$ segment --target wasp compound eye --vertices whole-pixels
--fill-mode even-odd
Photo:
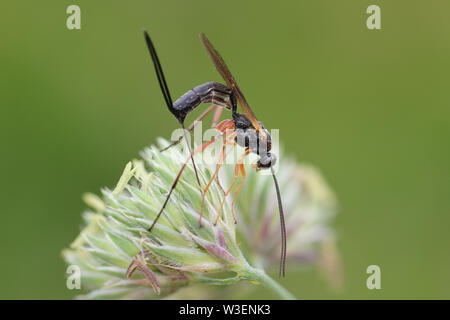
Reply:
[[[266,169],[271,167],[274,165],[275,165],[277,159],[275,155],[270,153],[264,154],[266,155],[261,156],[257,163],[257,167],[261,169]]]

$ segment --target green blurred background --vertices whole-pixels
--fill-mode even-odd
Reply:
[[[84,206],[80,197],[86,190],[97,193],[102,186],[114,186],[126,163],[158,136],[168,136],[178,125],[164,105],[141,32],[144,27],[149,30],[156,44],[174,99],[195,85],[212,80],[221,81],[196,35],[205,32],[227,61],[256,114],[268,128],[280,128],[280,137],[289,153],[300,161],[311,163],[320,168],[339,198],[340,211],[335,224],[343,262],[345,285],[341,292],[334,292],[314,268],[290,273],[283,284],[301,298],[450,298],[449,246],[450,208],[450,117],[449,100],[450,42],[449,1],[439,1],[323,1],[319,0],[271,1],[63,1],[1,1],[0,100],[1,166],[0,298],[71,298],[74,293],[65,288],[65,265],[59,253],[78,235]],[[66,30],[66,7],[71,4],[80,5],[82,13],[82,30]],[[382,31],[366,29],[366,9],[371,3],[381,6]],[[381,290],[366,289],[366,267],[372,264],[381,266]],[[262,287],[253,297],[270,297]]]

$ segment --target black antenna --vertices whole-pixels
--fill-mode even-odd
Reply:
[[[172,100],[162,69],[161,65],[154,46],[147,31],[143,30],[147,46],[151,56],[155,69],[158,79],[160,87],[167,105],[169,109],[173,114],[174,112]]]
[[[193,166],[197,181],[200,188],[200,192],[203,192],[195,163],[190,145],[185,128],[184,124],[184,120],[180,120],[178,116],[178,112],[174,109],[172,99],[162,69],[156,50],[147,31],[143,30],[144,35],[148,49],[152,59],[160,86],[162,92],[167,105],[169,109],[175,116],[179,121],[182,127],[184,136],[188,149]],[[152,229],[167,204],[173,190],[171,190],[165,201],[163,206],[150,228],[149,231]],[[178,176],[174,184],[175,186],[183,170],[181,170]]]
[[[285,275],[286,253],[287,252],[286,247],[286,230],[284,214],[282,205],[281,196],[277,179],[274,172],[273,167],[271,167],[271,170],[273,178],[275,185],[277,196],[279,211],[280,218],[281,236],[281,255],[280,262],[279,277],[284,277]]]

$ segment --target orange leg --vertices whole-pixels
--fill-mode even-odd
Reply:
[[[207,185],[203,191],[202,198],[201,211],[199,223],[201,227],[201,220],[203,216],[204,204],[206,193],[211,185],[214,179],[216,179],[219,186],[225,195],[226,192],[220,184],[218,172],[223,165],[224,160],[229,154],[232,150],[225,152],[227,143],[228,144],[234,145],[235,143],[233,139],[237,134],[232,130],[230,134],[230,124],[226,124],[224,127],[222,123],[221,132],[221,136],[225,132],[222,150],[221,151],[216,169]]]
[[[202,148],[202,152],[207,147],[214,142],[221,136],[225,135],[224,139],[224,143],[222,148],[217,166],[215,171],[211,179],[203,191],[202,198],[201,211],[199,220],[199,224],[201,227],[201,222],[203,215],[205,197],[207,191],[211,185],[213,180],[216,178],[218,179],[218,173],[223,164],[224,159],[229,153],[225,153],[226,145],[226,139],[231,136],[235,137],[235,133],[232,130],[234,130],[234,124],[233,120],[225,120],[216,125],[215,124],[216,129],[220,131],[220,134],[217,136],[215,138]],[[229,129],[233,133],[229,134]],[[224,189],[220,186],[222,190]],[[217,115],[217,109],[216,112]],[[219,111],[219,106],[218,109]]]
[[[219,175],[218,174],[215,176],[216,182],[218,185],[218,186],[223,193],[225,193],[226,192],[222,186],[219,178]],[[214,171],[208,168],[208,170],[212,176],[214,173]]]
[[[194,149],[193,153],[203,152],[207,147],[215,142],[229,130],[233,129],[234,128],[234,124],[233,120],[225,120],[218,124],[218,125],[216,129],[220,131],[220,134],[219,134],[209,141]],[[186,160],[189,161],[189,159]]]
[[[204,204],[206,193],[211,185],[211,184],[218,175],[218,173],[223,163],[223,161],[225,154],[226,144],[224,143],[219,157],[219,161],[216,167],[216,169],[212,177],[203,191],[202,199],[201,210],[199,221],[200,226],[201,226],[201,222],[203,215],[204,208]]]
[[[195,154],[203,151],[209,146],[219,139],[228,129],[234,129],[234,124],[233,120],[225,120],[218,124],[218,130],[222,132],[209,141],[204,143],[200,146],[194,149],[190,157],[188,157],[182,166],[173,183],[162,207],[149,228],[148,231],[151,231],[154,226],[164,210],[172,193],[176,186],[180,178],[182,173],[190,159]]]
[[[234,211],[234,207],[235,201],[240,190],[244,182],[246,175],[245,169],[243,164],[240,164],[240,168],[242,176],[242,179],[236,191],[235,192],[232,202],[232,214],[234,218],[235,216]],[[235,220],[236,222],[236,219]]]
[[[226,191],[224,189],[221,184],[219,177],[219,175],[216,175],[216,181],[219,187],[223,193],[224,195]]]
[[[225,194],[221,204],[221,206],[216,218],[214,225],[216,225],[220,217],[223,210],[224,203],[226,199],[226,198],[231,191],[233,187],[236,182],[239,175],[240,167],[243,163],[245,156],[247,156],[250,152],[249,148],[246,148],[245,152],[239,159],[236,165],[235,166],[235,175],[233,181],[231,185]],[[237,223],[237,221],[233,210],[232,212],[233,218],[235,223]]]
[[[211,127],[216,129],[218,121],[220,118],[221,114],[223,110],[223,107],[219,106],[220,105],[214,106],[214,105],[209,108],[213,108],[216,107],[216,110],[214,114],[212,123]],[[225,192],[225,191],[221,185],[219,178],[219,176],[217,173],[216,178],[216,182],[224,194]],[[211,174],[214,173],[210,170],[209,170]],[[209,112],[210,110],[211,109],[206,110]]]
[[[235,139],[233,138],[237,135],[234,132],[233,134],[226,136],[225,144],[230,144],[234,146],[236,144],[234,141],[230,142],[229,139],[230,138]],[[218,173],[216,176],[216,180],[219,187],[223,193],[224,195],[226,192],[222,186],[219,177]],[[233,150],[234,149],[230,149],[225,155],[224,159],[226,159],[228,156]]]

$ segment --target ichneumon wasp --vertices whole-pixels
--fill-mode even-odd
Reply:
[[[212,182],[217,176],[223,160],[226,155],[226,146],[237,144],[245,148],[245,152],[238,160],[235,166],[235,176],[231,186],[226,192],[215,222],[219,219],[225,199],[232,189],[240,173],[245,179],[244,158],[251,153],[257,154],[260,158],[254,166],[256,170],[265,169],[270,169],[273,178],[277,196],[280,217],[281,233],[281,254],[279,276],[285,276],[286,248],[286,229],[280,191],[273,167],[276,161],[276,156],[270,152],[271,148],[271,137],[268,132],[255,116],[223,59],[204,34],[200,34],[200,38],[217,70],[225,81],[226,85],[212,81],[200,85],[188,91],[173,103],[154,45],[148,33],[144,30],[145,40],[154,65],[161,90],[168,108],[182,126],[184,137],[188,145],[190,156],[183,164],[173,183],[162,207],[148,230],[151,231],[164,210],[179,180],[182,173],[188,162],[191,160],[202,195],[203,201],[206,193]],[[189,132],[208,114],[215,109],[213,121],[213,127],[219,131],[218,135],[211,140],[192,150],[187,139],[184,122],[187,115],[203,103],[213,103],[208,109],[188,127]],[[224,141],[219,162],[213,175],[206,187],[202,190],[193,155],[200,152],[222,137]],[[232,118],[217,123],[224,108],[232,112]],[[241,187],[244,180],[242,180],[235,193],[232,204],[232,212],[235,222],[234,209],[234,200]],[[244,114],[237,113],[237,103],[243,108]],[[161,151],[181,141],[182,137]],[[200,222],[203,212],[203,202],[202,203]]]

